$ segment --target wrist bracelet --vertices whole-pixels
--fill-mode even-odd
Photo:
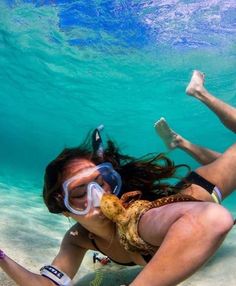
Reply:
[[[1,249],[0,251],[0,260],[3,260],[5,258],[5,254]]]

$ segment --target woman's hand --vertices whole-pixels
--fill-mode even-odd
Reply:
[[[24,286],[52,286],[56,285],[53,282],[46,278],[40,275],[32,273],[20,265],[10,258],[1,250],[0,251],[0,262],[0,266],[5,273],[14,280],[17,284],[17,285]]]

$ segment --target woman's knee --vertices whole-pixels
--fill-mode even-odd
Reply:
[[[232,228],[234,224],[234,220],[232,216],[228,210],[222,206],[221,205],[213,204],[209,204],[205,212],[205,217],[209,227],[210,227],[215,234],[222,236],[226,235],[231,229]]]

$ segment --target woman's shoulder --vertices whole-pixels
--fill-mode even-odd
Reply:
[[[68,230],[64,236],[62,243],[62,245],[72,245],[80,247],[86,249],[91,249],[92,245],[92,244],[89,238],[89,231],[87,230],[82,226],[78,223],[76,223]]]

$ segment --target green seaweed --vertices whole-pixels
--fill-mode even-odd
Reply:
[[[90,286],[100,286],[102,285],[102,281],[104,276],[104,274],[101,270],[100,272],[100,269],[96,269],[95,272],[95,276],[94,280],[90,282]]]

